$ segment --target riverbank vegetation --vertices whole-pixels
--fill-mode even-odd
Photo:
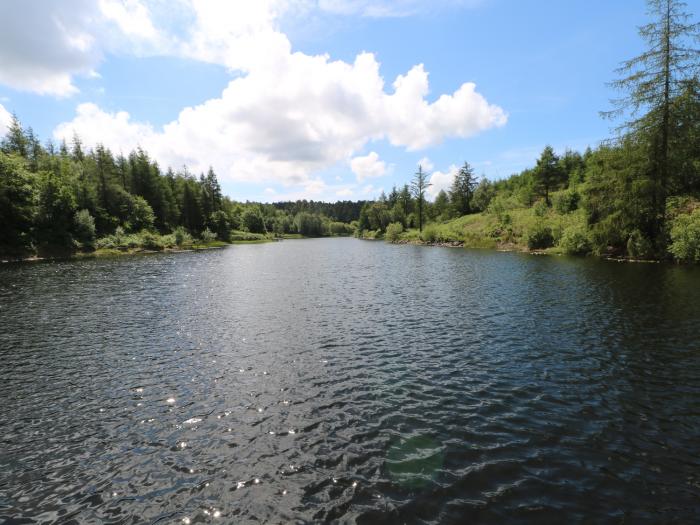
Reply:
[[[549,146],[544,148],[535,166],[500,181],[478,180],[468,162],[459,170],[449,191],[440,191],[432,203],[421,203],[425,182],[420,166],[411,186],[407,185],[363,207],[359,217],[358,236],[369,238],[385,238],[391,242],[418,242],[543,251],[580,255],[590,254],[638,259],[673,259],[677,261],[700,263],[700,64],[700,50],[691,46],[700,40],[700,25],[691,23],[683,2],[675,0],[648,0],[654,20],[639,30],[648,45],[648,50],[623,64],[613,84],[623,95],[604,116],[622,120],[613,138],[583,153],[569,150],[557,153]]]
[[[358,218],[363,202],[328,203],[308,201],[270,203],[237,202],[223,195],[216,175],[212,169],[196,177],[184,167],[176,173],[171,168],[163,172],[142,148],[132,152],[128,156],[116,155],[101,145],[86,151],[79,137],[75,137],[70,146],[63,142],[57,148],[51,141],[42,146],[30,127],[25,130],[16,117],[0,145],[0,255],[4,257],[61,256],[97,250],[123,251],[176,249],[207,246],[233,242],[259,242],[293,236],[320,236],[351,235],[355,229],[350,223]]]
[[[503,180],[479,179],[467,161],[457,170],[451,188],[438,192],[433,202],[425,200],[430,181],[421,165],[411,181],[374,201],[324,203],[311,201],[267,203],[237,202],[223,195],[214,170],[195,176],[185,168],[164,170],[140,148],[126,156],[114,154],[101,145],[87,152],[77,135],[70,145],[41,144],[30,128],[24,129],[16,117],[0,146],[0,256],[13,256],[70,254],[76,251],[113,250],[121,251],[178,249],[232,242],[264,242],[282,237],[350,235],[399,243],[411,242],[640,259],[666,259],[700,264],[700,50],[693,47],[700,39],[700,28],[684,10],[685,4],[678,0],[648,0],[652,22],[639,29],[649,48],[643,54],[623,63],[613,84],[622,95],[605,115],[618,123],[614,137],[582,152],[545,147],[535,165]]]

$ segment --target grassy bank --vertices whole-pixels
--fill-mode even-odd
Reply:
[[[586,226],[585,212],[581,209],[565,212],[539,204],[532,207],[512,207],[505,209],[490,209],[484,212],[467,215],[443,222],[434,222],[427,224],[421,232],[414,228],[404,230],[398,225],[390,225],[384,235],[379,232],[368,232],[363,238],[383,238],[389,242],[453,246],[557,254],[584,255],[591,252],[591,245]]]

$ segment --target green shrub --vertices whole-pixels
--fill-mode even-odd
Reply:
[[[331,235],[340,236],[348,235],[352,235],[355,231],[354,227],[350,224],[345,223],[341,222],[330,222],[328,228]]]
[[[217,236],[218,235],[207,228],[200,234],[200,236],[201,240],[206,243],[212,242],[212,241],[216,240]]]
[[[671,243],[669,250],[676,260],[684,262],[700,263],[700,208],[694,210],[691,214],[684,214],[680,215],[673,221],[671,229]]]
[[[529,249],[546,249],[554,245],[554,239],[551,228],[540,224],[538,224],[529,231],[527,235],[527,244]]]
[[[366,239],[376,239],[381,238],[381,234],[382,234],[381,230],[377,229],[378,230],[365,230],[361,232],[361,238]]]
[[[422,232],[420,233],[420,237],[423,242],[433,243],[438,241],[440,237],[438,229],[435,224],[429,224],[424,227]]]
[[[633,230],[629,237],[626,245],[627,253],[630,257],[643,259],[653,257],[653,247],[650,241],[638,230]]]
[[[133,232],[153,228],[155,217],[153,210],[146,200],[142,197],[134,194],[128,204],[128,215],[126,223],[127,227],[126,229]]]
[[[624,247],[629,237],[626,233],[624,221],[621,212],[617,211],[612,213],[599,222],[596,223],[591,226],[591,240],[593,247],[593,254],[600,255],[607,253],[622,253],[622,247]]]
[[[186,244],[192,244],[192,237],[181,225],[173,231],[175,243],[178,246],[182,246]]]
[[[77,211],[74,217],[74,231],[75,237],[84,248],[94,248],[96,234],[95,221],[87,209]]]
[[[591,252],[592,248],[588,233],[584,227],[580,226],[572,226],[566,229],[565,229],[559,241],[559,246],[566,254],[573,255],[585,255]]]
[[[544,217],[548,214],[549,210],[549,208],[546,203],[545,201],[539,200],[533,207],[533,211],[536,217]]]
[[[161,250],[165,247],[163,241],[159,235],[155,233],[148,231],[144,230],[137,236],[141,238],[136,240],[136,247],[141,247],[145,249],[152,250]]]
[[[501,195],[496,195],[490,202],[486,211],[486,212],[497,216],[500,223],[509,224],[511,219],[509,214],[507,212],[518,207],[517,201],[512,198]]]
[[[556,211],[561,214],[565,214],[570,213],[578,209],[580,198],[580,194],[574,190],[567,190],[555,197],[554,204]]]
[[[261,241],[266,239],[265,235],[261,234],[247,232],[237,231],[232,231],[230,237],[230,242],[253,241]]]
[[[385,239],[391,242],[396,242],[400,237],[403,232],[403,225],[399,222],[395,222],[389,224],[386,229]]]

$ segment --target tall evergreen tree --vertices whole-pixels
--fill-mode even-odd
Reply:
[[[563,172],[559,163],[559,159],[554,152],[551,146],[547,145],[544,149],[536,166],[532,173],[534,177],[536,188],[540,195],[544,196],[547,206],[551,205],[549,194],[556,186],[562,182]]]
[[[417,203],[418,211],[418,217],[419,231],[422,231],[425,203],[425,192],[431,185],[427,180],[427,174],[423,171],[422,167],[419,163],[418,169],[411,184],[412,191]]]
[[[1,149],[6,153],[15,153],[25,157],[27,156],[27,140],[26,138],[20,122],[16,115],[13,114],[10,125],[1,144]]]
[[[639,33],[649,47],[641,54],[623,63],[616,72],[622,76],[611,84],[626,95],[613,101],[614,109],[603,114],[609,117],[630,116],[618,130],[635,133],[646,141],[649,154],[649,174],[653,186],[651,206],[654,216],[650,218],[648,235],[653,239],[657,239],[661,230],[671,171],[672,147],[675,133],[672,109],[673,100],[682,93],[684,85],[699,72],[700,60],[700,49],[693,47],[692,42],[700,42],[700,23],[690,23],[690,15],[685,11],[686,3],[680,0],[647,0],[650,15],[653,21],[639,28]]]
[[[19,254],[31,250],[32,240],[32,231],[35,212],[35,201],[36,175],[29,173],[26,169],[23,161],[15,155],[10,155],[0,152],[0,254]]]
[[[471,201],[475,190],[478,184],[473,168],[465,160],[464,164],[457,173],[450,189],[450,199],[455,212],[460,216],[471,213]]]
[[[397,201],[400,205],[402,209],[404,216],[408,217],[412,210],[412,199],[410,189],[408,184],[405,184],[399,193]]]

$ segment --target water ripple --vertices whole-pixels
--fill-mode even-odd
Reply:
[[[241,246],[203,253],[1,266],[0,271],[0,523],[304,523],[525,523],[566,522],[692,523],[700,520],[700,341],[698,336],[700,273],[697,269],[655,265],[633,265],[477,251],[434,249],[337,239]]]

